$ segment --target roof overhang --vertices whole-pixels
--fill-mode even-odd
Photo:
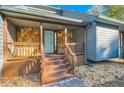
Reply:
[[[108,17],[100,15],[97,17],[96,16],[96,21],[99,22],[105,23],[117,26],[119,26],[119,27],[123,25],[124,27],[124,22],[118,20]]]
[[[39,11],[33,12],[25,10],[21,9],[23,10],[14,8],[9,7],[9,8],[4,6],[0,6],[0,12],[5,15],[11,17],[21,18],[26,19],[30,19],[39,21],[44,22],[49,22],[53,23],[51,22],[60,24],[71,25],[82,26],[82,27],[87,25],[91,22],[88,22],[84,20],[75,19],[61,16],[59,15],[54,14],[45,12],[37,12]]]
[[[119,31],[124,31],[124,22],[122,21],[117,20],[109,17],[99,15],[99,16],[96,17],[96,21],[99,22],[100,22],[113,25],[116,26],[120,27],[119,28]]]

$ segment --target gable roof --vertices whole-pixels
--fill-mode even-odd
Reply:
[[[25,6],[19,7],[4,6],[0,6],[0,9],[1,13],[5,14],[3,15],[11,16],[26,17],[35,18],[39,20],[52,21],[58,22],[59,23],[72,24],[81,26],[85,26],[89,24],[90,22],[89,20],[83,19],[77,19],[69,17],[61,16],[54,13],[48,11],[48,12],[44,10],[30,7]]]

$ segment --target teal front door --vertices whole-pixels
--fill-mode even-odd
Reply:
[[[54,53],[54,31],[44,31],[44,43],[45,53]]]

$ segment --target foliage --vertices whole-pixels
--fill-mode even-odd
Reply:
[[[104,5],[98,6],[100,5],[95,5],[90,9],[89,9],[87,13],[89,14],[102,15],[106,16],[117,19],[123,21],[124,21],[124,6],[118,5]]]
[[[106,11],[107,7],[108,6],[102,6],[94,5],[92,8],[87,11],[88,14],[92,14],[97,15],[105,13],[103,12]]]
[[[110,17],[123,21],[124,21],[124,6],[118,5],[114,6],[116,5],[112,5],[110,6],[109,6],[106,12],[107,16]]]

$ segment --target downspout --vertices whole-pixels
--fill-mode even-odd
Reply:
[[[91,21],[85,28],[85,39],[84,43],[85,41],[84,46],[84,64],[87,65],[88,65],[87,56],[87,34],[88,28],[89,30],[92,25]]]

